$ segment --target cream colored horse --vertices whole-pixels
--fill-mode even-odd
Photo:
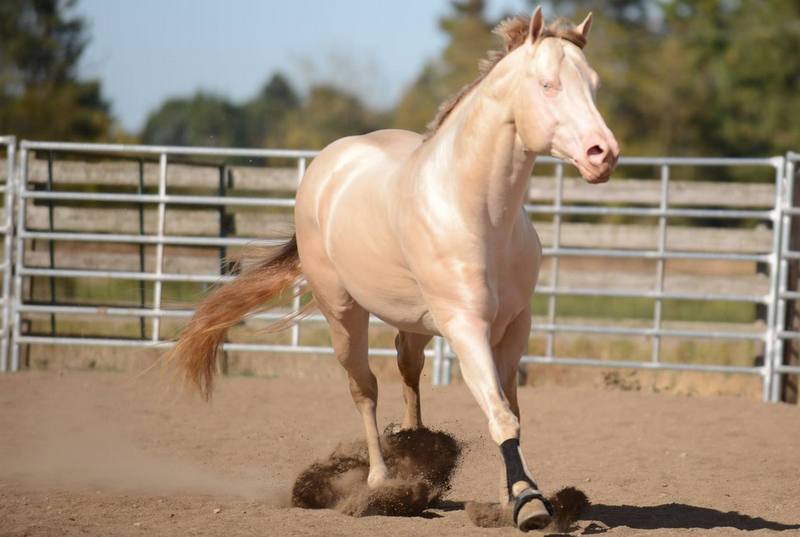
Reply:
[[[591,14],[578,27],[561,21],[546,28],[539,7],[530,18],[509,19],[496,29],[506,46],[482,66],[482,76],[443,107],[427,137],[408,131],[385,130],[338,140],[324,149],[309,167],[297,193],[295,213],[296,234],[277,254],[265,259],[208,297],[198,308],[171,355],[207,396],[210,392],[217,350],[228,328],[304,277],[329,325],[335,353],[349,375],[351,393],[364,422],[370,462],[368,485],[377,488],[389,477],[380,446],[376,419],[377,383],[368,363],[368,319],[371,312],[399,330],[396,342],[406,404],[402,427],[410,428],[422,426],[418,385],[424,361],[423,349],[434,334],[444,336],[459,358],[462,376],[488,420],[489,432],[504,456],[507,500],[513,502],[515,523],[524,530],[546,526],[552,514],[524,462],[519,447],[520,427],[515,378],[519,361],[527,347],[531,324],[531,300],[541,261],[541,243],[523,208],[535,156],[546,153],[571,161],[589,183],[606,182],[618,158],[618,144],[594,105],[597,77],[582,52],[591,23]]]

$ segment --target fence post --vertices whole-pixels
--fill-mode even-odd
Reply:
[[[14,265],[12,317],[11,371],[18,371],[20,367],[20,348],[19,337],[21,333],[22,318],[19,309],[22,303],[24,293],[22,271],[24,264],[24,234],[26,227],[26,201],[23,197],[23,193],[26,189],[28,170],[28,151],[24,141],[20,143],[19,161],[16,183],[16,232],[14,236]]]
[[[666,263],[665,258],[661,257],[656,261],[656,282],[655,291],[659,294],[654,303],[653,326],[655,333],[652,339],[651,361],[658,364],[661,360],[661,347],[662,339],[660,332],[662,328],[663,302],[662,297],[664,290]],[[657,247],[660,255],[665,254],[667,243],[667,218],[664,214],[668,208],[669,204],[670,166],[663,164],[660,168],[660,193],[659,208],[662,213],[658,220],[658,228]]]
[[[7,166],[7,176],[4,191],[4,224],[5,231],[2,263],[4,267],[3,271],[2,288],[3,305],[2,316],[2,348],[0,348],[0,372],[5,372],[9,370],[9,349],[11,341],[11,333],[10,326],[12,306],[11,288],[12,266],[12,249],[14,225],[13,215],[16,186],[15,174],[16,170],[15,162],[16,140],[14,136],[5,137]]]
[[[797,168],[796,163],[798,155],[791,153],[787,155],[785,183],[787,187],[783,196],[783,207],[791,208],[800,206],[800,182],[796,181]],[[784,224],[782,244],[782,253],[789,251],[800,251],[800,219],[787,214],[783,220]],[[788,331],[795,331],[800,329],[800,316],[798,310],[798,301],[791,299],[785,299],[782,304],[782,313],[777,320],[776,329]],[[782,291],[797,291],[800,278],[800,259],[782,259],[781,287]],[[781,342],[776,358],[778,364],[800,366],[800,348],[796,339],[787,338]],[[798,396],[799,388],[797,375],[784,374],[779,376],[778,397],[780,401],[791,403],[798,403]]]
[[[775,171],[775,200],[772,217],[773,233],[772,247],[769,262],[770,271],[769,278],[769,300],[767,304],[767,311],[764,354],[764,362],[762,370],[763,380],[763,400],[773,402],[777,401],[776,387],[778,374],[775,367],[777,358],[776,347],[778,336],[776,329],[777,310],[780,292],[780,280],[781,236],[782,220],[781,215],[782,193],[784,189],[784,183],[785,161],[784,157],[775,157],[774,161]]]
[[[443,348],[442,343],[442,338],[436,335],[433,339],[433,346],[432,375],[432,383],[435,387],[441,384],[440,376],[441,372],[441,365]]]
[[[293,314],[297,315],[301,308],[301,286],[299,282],[293,287],[294,298],[293,296],[292,306]],[[291,329],[291,343],[293,347],[298,347],[300,344],[300,322],[293,322]],[[298,188],[305,174],[306,168],[306,161],[305,157],[300,157],[297,162],[297,186]]]
[[[448,342],[442,337],[444,350],[442,363],[442,371],[440,375],[440,385],[449,385],[452,380],[452,366],[455,356]]]
[[[165,200],[166,194],[167,172],[167,154],[162,152],[159,157],[158,209],[157,236],[159,241],[156,245],[155,273],[153,306],[155,310],[152,322],[152,330],[151,339],[154,344],[160,342],[160,330],[162,294],[162,283],[164,259],[164,245],[166,210],[166,204]]]

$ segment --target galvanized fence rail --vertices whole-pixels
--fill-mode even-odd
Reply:
[[[537,293],[548,297],[546,323],[534,323],[533,332],[547,337],[544,354],[523,356],[524,363],[729,373],[761,376],[765,400],[776,400],[780,375],[800,372],[800,368],[783,365],[780,358],[784,339],[800,337],[800,332],[786,332],[780,324],[787,299],[800,298],[800,293],[787,291],[785,266],[788,259],[800,259],[800,252],[788,250],[787,234],[781,232],[800,209],[787,204],[786,193],[791,192],[797,155],[757,159],[697,158],[623,158],[619,166],[647,166],[659,169],[660,198],[658,206],[614,206],[595,204],[564,204],[565,165],[556,159],[542,158],[537,162],[553,166],[555,195],[551,204],[526,204],[526,210],[535,217],[550,216],[554,234],[551,246],[543,250],[552,273],[550,284],[537,287]],[[194,236],[167,233],[167,210],[170,206],[291,208],[295,200],[287,198],[228,195],[221,179],[219,195],[175,194],[168,192],[168,166],[178,158],[197,157],[292,160],[296,166],[298,183],[315,151],[263,150],[21,141],[18,159],[13,301],[4,301],[4,322],[11,318],[11,369],[19,368],[20,346],[42,344],[141,347],[166,347],[172,344],[162,333],[162,320],[189,317],[192,310],[171,308],[162,303],[164,283],[183,282],[217,283],[233,277],[225,273],[180,273],[165,271],[165,248],[174,246],[231,247],[275,243],[258,237]],[[669,193],[676,167],[752,167],[770,173],[775,182],[775,204],[770,210],[671,207]],[[52,168],[53,155],[158,159],[157,193],[146,193],[141,180],[137,193],[109,191],[64,191],[53,187]],[[145,233],[142,224],[138,233],[57,231],[51,228],[46,231],[28,228],[26,212],[33,203],[46,204],[93,202],[109,206],[131,204],[157,209],[155,232]],[[770,228],[772,249],[761,253],[670,250],[667,245],[668,220],[677,219],[760,221]],[[758,263],[767,268],[768,292],[763,294],[669,291],[664,287],[666,263],[673,260],[714,260]],[[565,218],[580,216],[646,217],[657,221],[658,243],[655,249],[579,248],[562,245],[560,238]],[[34,278],[64,278],[124,280],[140,282],[142,297],[139,307],[126,307],[36,303],[25,297],[25,283]],[[754,331],[670,328],[663,323],[664,301],[712,301],[763,305],[766,313],[764,322]],[[640,259],[655,262],[652,290],[630,289],[610,278],[609,287],[582,287],[563,285],[559,278],[562,260],[575,257]],[[616,324],[561,323],[556,315],[559,297],[648,298],[654,302],[652,324],[646,327]],[[143,262],[137,271],[55,267],[52,246],[60,241],[148,246],[155,248],[155,264],[147,270]],[[711,339],[761,342],[764,348],[764,364],[748,366],[677,363],[661,359],[663,338]],[[148,336],[143,323],[140,337],[75,337],[22,331],[26,314],[51,315],[55,327],[55,315],[99,315],[146,319]],[[576,333],[648,337],[653,341],[649,361],[601,360],[596,357],[557,357],[555,336]],[[303,322],[293,327],[289,344],[231,342],[224,345],[224,350],[332,354],[331,347],[302,344]],[[433,359],[433,379],[436,384],[450,383],[455,357],[444,340],[437,337],[425,354]],[[30,181],[30,156],[34,152],[48,155],[50,170],[46,189],[37,189]],[[28,266],[25,261],[30,241],[45,241],[51,249],[50,267]],[[393,348],[372,348],[371,354],[393,356]],[[256,319],[273,320],[285,311],[257,315]],[[145,298],[145,283],[152,283],[151,295]],[[7,246],[12,227],[8,221],[5,229]],[[309,322],[321,322],[321,315],[311,315]],[[291,306],[299,308],[299,299]]]
[[[3,215],[0,230],[3,241],[2,260],[0,260],[0,273],[2,273],[2,281],[0,285],[0,307],[2,311],[0,315],[0,364],[0,372],[7,372],[10,368],[16,370],[16,364],[9,364],[10,321],[13,304],[11,293],[12,263],[13,221],[13,208],[15,193],[16,140],[14,136],[0,136],[0,143],[4,148],[6,162],[5,181],[0,190],[3,196]]]
[[[800,375],[800,365],[791,365],[785,362],[787,342],[800,340],[800,330],[786,324],[792,320],[787,314],[787,309],[791,303],[800,299],[800,291],[797,286],[798,273],[792,274],[790,270],[790,264],[797,264],[800,259],[800,237],[797,233],[797,222],[792,219],[800,217],[800,201],[795,191],[798,187],[797,176],[800,171],[800,153],[789,152],[786,157],[781,199],[777,206],[781,224],[782,234],[778,251],[780,277],[775,297],[777,308],[774,336],[775,340],[774,364],[772,368],[773,380],[770,387],[772,392],[764,396],[772,401],[780,401],[780,375],[791,374]]]
[[[171,157],[190,157],[195,156],[252,159],[282,158],[295,160],[298,183],[303,176],[307,162],[318,153],[310,151],[170,147],[102,144],[82,144],[21,141],[19,156],[20,168],[18,192],[14,295],[12,358],[12,369],[18,369],[21,346],[39,344],[93,346],[166,348],[173,344],[172,340],[161,337],[161,320],[167,318],[189,318],[192,310],[167,308],[162,305],[162,287],[165,282],[189,282],[214,284],[231,280],[233,276],[222,274],[201,274],[169,273],[164,271],[164,249],[167,245],[219,247],[244,246],[272,246],[276,242],[252,237],[208,237],[167,235],[166,230],[166,208],[170,205],[197,205],[211,207],[243,206],[269,208],[293,207],[295,199],[167,194],[167,171]],[[158,194],[99,192],[69,192],[53,190],[52,163],[46,192],[29,188],[29,155],[34,151],[47,152],[51,163],[55,153],[113,156],[158,157]],[[158,207],[156,234],[136,234],[41,231],[28,229],[26,213],[29,204],[35,200],[52,201],[85,201],[112,204],[137,203]],[[29,240],[47,241],[51,245],[59,241],[74,241],[155,245],[155,270],[126,271],[64,268],[55,268],[51,251],[51,267],[31,267],[24,264]],[[152,306],[129,307],[37,304],[25,299],[25,280],[34,277],[130,280],[153,283]],[[52,315],[97,315],[148,318],[150,325],[150,338],[67,337],[54,335],[22,333],[23,315],[46,313]],[[232,342],[222,345],[225,351],[264,351],[309,354],[333,354],[333,349],[327,346],[300,345],[301,322],[292,328],[291,344],[244,343]],[[277,311],[251,316],[258,320],[277,320],[287,312]],[[372,348],[370,354],[394,357],[394,349]],[[323,321],[322,315],[307,316],[306,321]],[[435,350],[426,350],[426,356],[439,360]],[[295,310],[301,306],[298,298],[292,305]]]

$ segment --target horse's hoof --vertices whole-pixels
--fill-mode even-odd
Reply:
[[[532,489],[527,489],[516,498],[513,514],[514,522],[518,529],[524,532],[534,530],[543,529],[551,523],[552,519],[552,508],[549,507],[541,493]]]
[[[388,475],[388,471],[385,467],[381,468],[370,469],[367,479],[368,488],[373,490],[378,489],[386,485],[389,480]]]

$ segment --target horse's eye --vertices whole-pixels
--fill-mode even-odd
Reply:
[[[560,88],[559,84],[552,80],[541,80],[540,84],[546,96],[552,97],[555,96],[558,92]]]

